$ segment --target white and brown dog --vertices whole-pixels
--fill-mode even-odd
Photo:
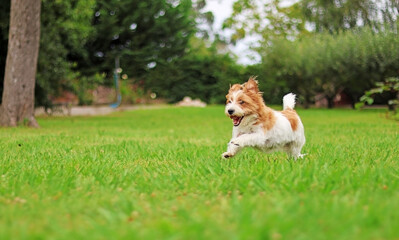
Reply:
[[[224,158],[234,157],[243,147],[253,147],[265,152],[284,151],[291,157],[295,159],[304,157],[301,150],[305,142],[304,127],[299,117],[294,109],[295,103],[295,94],[289,93],[283,97],[283,111],[276,111],[266,106],[262,97],[262,93],[258,90],[258,83],[252,76],[245,84],[233,84],[226,96],[227,100],[225,110],[225,114],[233,120],[233,129],[232,138],[228,145],[227,151],[221,155]]]

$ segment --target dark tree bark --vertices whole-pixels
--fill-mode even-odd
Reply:
[[[334,97],[336,96],[326,96],[327,104],[328,109],[330,109],[334,108]]]
[[[41,0],[11,0],[10,25],[9,30],[8,51],[7,55],[3,89],[2,104],[0,108],[0,125],[5,126],[16,126],[20,124],[26,124],[33,127],[39,127],[34,117],[34,92],[40,36],[40,18]]]

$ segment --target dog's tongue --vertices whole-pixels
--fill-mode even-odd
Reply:
[[[239,124],[240,120],[240,117],[231,117],[232,121],[233,119],[233,124],[235,125]]]

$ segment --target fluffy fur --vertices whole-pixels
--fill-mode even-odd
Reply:
[[[289,93],[283,97],[283,111],[276,111],[266,106],[262,97],[262,93],[258,90],[258,83],[252,76],[247,82],[241,85],[237,84],[232,85],[226,97],[227,100],[225,110],[225,114],[233,120],[233,129],[232,138],[228,145],[227,151],[221,155],[224,158],[234,157],[243,147],[253,147],[265,152],[280,151],[284,151],[291,157],[296,159],[305,156],[300,152],[305,142],[304,128],[299,116],[294,109],[295,103],[295,94]]]

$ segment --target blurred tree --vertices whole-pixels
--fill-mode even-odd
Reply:
[[[93,32],[91,25],[91,20],[93,15],[95,0],[84,0],[56,1],[42,0],[41,15],[41,32],[39,54],[36,79],[35,94],[35,105],[50,107],[51,103],[49,97],[58,95],[63,90],[68,89],[77,92],[80,81],[80,74],[75,68],[77,64],[69,58],[69,54],[76,52],[85,55],[84,43]],[[0,44],[0,73],[5,70],[1,66],[6,63],[4,61],[7,53],[7,48],[1,46],[7,46],[8,35],[9,15],[10,9],[4,7],[11,2],[6,0],[4,5],[0,5],[0,42],[5,44]],[[93,78],[98,79],[95,75],[94,77],[87,77],[81,80],[92,81]],[[3,79],[0,77],[1,89]]]
[[[41,46],[39,55],[36,91],[36,105],[51,106],[50,96],[54,96],[66,89],[76,92],[82,104],[91,102],[87,97],[87,89],[104,81],[102,73],[109,74],[113,70],[115,57],[120,56],[122,68],[132,78],[139,79],[152,71],[157,64],[171,62],[185,54],[188,40],[197,29],[196,24],[213,21],[212,14],[200,11],[206,4],[205,0],[197,0],[194,4],[189,0],[176,1],[172,0],[148,1],[131,0],[127,1],[84,0],[56,1],[43,0],[41,26]],[[1,41],[6,43],[8,36],[3,34],[8,26],[8,19],[9,9],[3,9],[3,3],[0,9],[0,18],[7,20],[0,22],[2,36]],[[1,46],[1,54],[6,54],[6,49]],[[202,36],[206,38],[206,32],[202,31]],[[6,4],[10,2],[6,0]]]
[[[335,1],[325,0],[302,0],[300,4],[307,21],[309,21],[316,32],[326,31],[330,33],[336,33],[344,29],[349,29],[361,26],[373,26],[380,22],[378,14],[379,10],[376,1],[372,0],[353,0],[349,1],[339,0]]]
[[[381,8],[381,14],[383,23],[389,25],[393,30],[397,24],[398,20],[399,20],[398,15],[399,17],[399,1],[397,0],[386,0],[381,3],[382,7]]]
[[[231,40],[233,43],[251,34],[256,34],[262,36],[262,40],[266,43],[269,39],[282,37],[292,40],[303,35],[309,35],[309,31],[314,32],[321,32],[326,31],[330,33],[337,33],[342,30],[355,28],[363,26],[370,26],[378,29],[382,26],[388,23],[394,27],[398,19],[399,11],[399,2],[396,0],[384,0],[380,1],[370,0],[339,0],[335,1],[327,0],[306,0],[296,1],[292,4],[287,6],[285,1],[281,0],[271,0],[267,1],[255,0],[236,0],[233,5],[233,12],[230,18],[226,19],[223,26],[233,30]]]
[[[273,42],[273,47],[264,49],[262,67],[269,81],[274,84],[281,82],[285,83],[291,91],[296,91],[303,97],[306,103],[310,103],[312,99],[317,93],[321,93],[328,101],[328,106],[333,108],[333,100],[337,93],[343,91],[351,98],[353,105],[365,90],[370,88],[376,82],[383,81],[384,78],[396,76],[399,68],[399,42],[398,31],[390,30],[377,34],[370,28],[364,28],[356,30],[344,32],[338,35],[332,35],[328,33],[319,34],[301,39],[300,41],[290,41],[286,39]]]
[[[257,43],[251,48],[260,54],[262,62],[253,66],[247,67],[248,76],[253,75],[259,75],[258,79],[263,96],[266,102],[274,104],[281,104],[281,96],[288,92],[294,90],[288,88],[288,79],[281,80],[282,70],[286,63],[279,60],[289,60],[290,52],[282,50],[284,48],[273,49],[275,44],[285,43],[284,40],[288,39],[293,40],[302,38],[311,34],[305,27],[306,22],[300,3],[295,3],[289,6],[283,5],[281,0],[260,1],[258,0],[245,0],[241,1],[235,1],[233,5],[233,13],[231,17],[225,20],[223,27],[234,30],[230,39],[232,44],[248,36],[257,36]],[[282,54],[282,56],[277,55]]]
[[[51,102],[49,97],[58,95],[64,90],[69,90],[77,94],[81,103],[85,103],[83,92],[93,87],[91,83],[100,81],[96,75],[82,77],[80,71],[79,67],[73,57],[77,54],[86,56],[87,52],[83,45],[88,41],[90,36],[94,34],[94,30],[91,25],[91,21],[94,13],[95,0],[80,0],[62,1],[42,0],[41,29],[41,35],[36,90],[36,105],[50,107]],[[82,85],[88,88],[82,90]]]
[[[204,9],[207,3],[206,0],[193,0],[193,15],[196,21],[196,36],[199,37],[206,39],[209,39],[210,35],[215,35],[215,34],[213,30],[214,16],[212,12],[210,11],[205,11]]]
[[[195,29],[195,20],[192,13],[192,4],[190,0],[175,1],[163,0],[153,0],[149,1],[131,0],[122,1],[116,0],[97,0],[93,20],[94,33],[84,45],[87,54],[80,54],[80,52],[75,52],[70,54],[71,59],[77,62],[77,69],[85,75],[91,75],[97,72],[104,72],[109,76],[113,69],[115,58],[119,56],[122,70],[132,78],[139,78],[147,73],[157,65],[162,62],[169,62],[185,54],[184,53],[189,39]]]
[[[234,42],[245,37],[249,34],[255,34],[260,37],[259,44],[255,49],[261,56],[262,63],[252,68],[262,73],[259,79],[276,90],[269,92],[274,100],[273,93],[284,91],[288,88],[299,92],[307,106],[316,94],[321,92],[328,101],[328,106],[332,108],[334,99],[337,93],[343,91],[351,97],[354,104],[359,96],[376,81],[380,81],[385,77],[393,76],[393,72],[397,71],[398,59],[395,55],[398,48],[396,44],[399,3],[395,0],[384,0],[380,1],[364,0],[345,1],[309,0],[297,1],[287,7],[281,0],[262,1],[258,0],[243,0],[234,2],[232,16],[225,21],[224,26],[234,30],[230,41]]]
[[[270,43],[269,41],[276,38],[285,38],[294,39],[299,36],[309,34],[305,27],[305,18],[299,3],[295,3],[289,6],[281,6],[281,0],[260,1],[256,0],[242,0],[234,2],[232,15],[224,21],[223,28],[233,29],[233,33],[230,40],[234,43],[239,40],[244,38],[249,35],[260,35],[263,42]]]
[[[8,49],[5,72],[4,85],[2,99],[2,103],[0,109],[0,125],[5,126],[16,126],[24,123],[35,128],[39,126],[34,117],[34,94],[35,80],[39,47],[40,31],[40,18],[41,0],[15,0],[11,2]]]
[[[186,55],[170,62],[163,62],[155,67],[148,75],[145,82],[146,87],[151,89],[159,96],[165,98],[170,101],[174,102],[182,100],[184,96],[189,96],[193,98],[198,98],[209,103],[225,103],[225,96],[230,84],[241,82],[246,78],[244,68],[236,63],[235,59],[227,53],[221,53],[224,43],[218,39],[212,42],[194,37],[190,40],[189,50]]]

